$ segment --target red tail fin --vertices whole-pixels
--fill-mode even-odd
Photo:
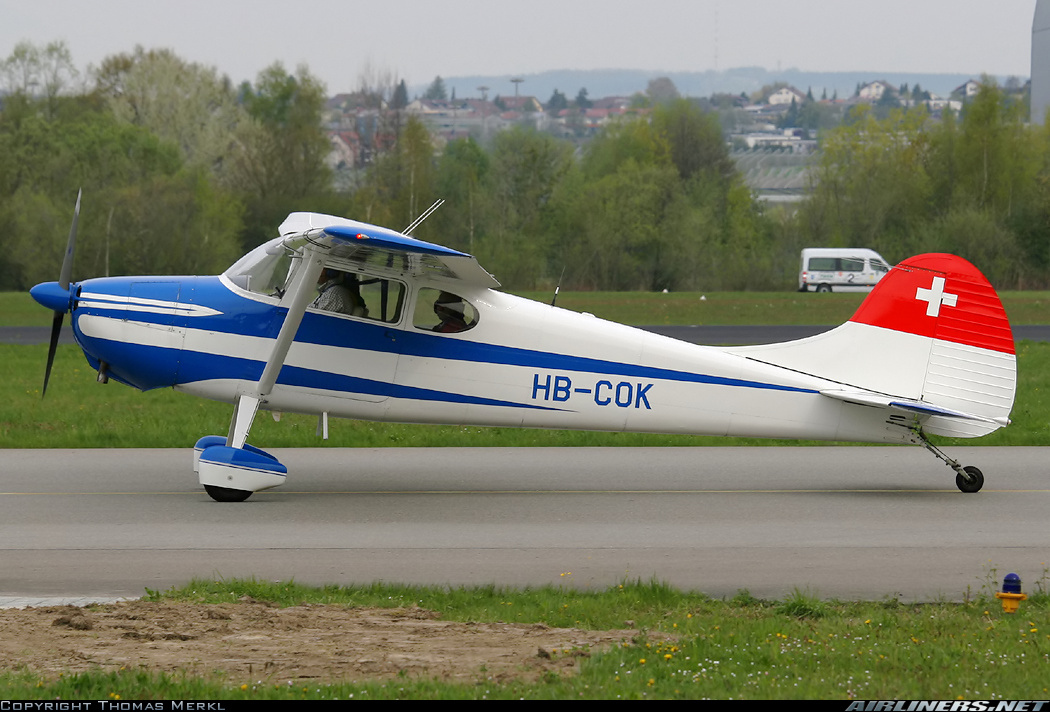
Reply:
[[[979,270],[962,258],[948,254],[926,254],[904,260],[884,277],[854,315],[851,321],[936,339],[1011,354],[1015,353],[1012,332],[1004,309],[993,287]]]

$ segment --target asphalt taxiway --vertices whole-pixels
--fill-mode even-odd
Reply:
[[[0,459],[0,596],[137,596],[202,577],[239,577],[344,584],[380,581],[422,584],[528,586],[551,584],[590,588],[654,579],[721,598],[745,589],[760,597],[779,598],[797,589],[821,596],[852,599],[957,600],[984,589],[1012,570],[1029,586],[1047,582],[1050,551],[1048,448],[951,447],[950,454],[985,471],[985,490],[974,495],[957,491],[952,471],[919,447],[459,448],[274,450],[290,471],[287,485],[236,504],[216,504],[201,490],[191,470],[191,450],[5,450]]]

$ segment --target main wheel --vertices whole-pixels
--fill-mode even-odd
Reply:
[[[825,293],[830,293],[832,290],[831,286],[827,284],[820,284],[817,288],[816,292]]]
[[[208,485],[203,485],[207,493],[213,500],[220,502],[241,502],[247,500],[254,492],[247,490],[240,490]]]
[[[971,466],[967,466],[963,468],[972,480],[968,482],[961,474],[957,474],[956,481],[957,486],[963,493],[976,493],[982,489],[984,482],[983,473],[977,467]]]

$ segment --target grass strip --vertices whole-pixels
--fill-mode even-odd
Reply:
[[[824,601],[799,590],[779,601],[759,600],[743,590],[729,600],[715,600],[697,592],[683,592],[656,582],[628,582],[606,589],[590,591],[552,586],[534,589],[411,587],[388,585],[310,587],[291,582],[197,580],[166,592],[149,591],[146,600],[225,604],[247,597],[281,606],[312,605],[387,607],[417,606],[440,613],[444,620],[488,622],[497,621],[615,631],[629,626],[638,632],[609,649],[551,651],[552,655],[572,655],[580,661],[575,675],[552,673],[537,682],[489,680],[481,669],[474,683],[464,684],[414,677],[385,681],[254,680],[125,669],[68,675],[27,670],[0,673],[0,693],[7,699],[151,700],[156,699],[676,699],[1046,699],[1050,628],[1046,569],[1018,614],[1006,615],[992,595],[999,573],[990,569],[975,579],[980,585],[964,603],[905,604],[892,599],[876,602]]]

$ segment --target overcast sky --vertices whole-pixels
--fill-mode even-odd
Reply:
[[[259,71],[278,60],[291,70],[302,62],[334,93],[355,89],[363,72],[396,74],[410,85],[426,84],[435,76],[527,74],[556,69],[628,68],[661,71],[699,71],[747,66],[820,71],[922,72],[1029,76],[1034,0],[695,0],[356,0],[178,0],[0,0],[0,60],[22,39],[40,45],[64,39],[81,71],[112,54],[130,51],[136,46],[169,48],[184,59],[216,67],[235,81],[254,80]]]

